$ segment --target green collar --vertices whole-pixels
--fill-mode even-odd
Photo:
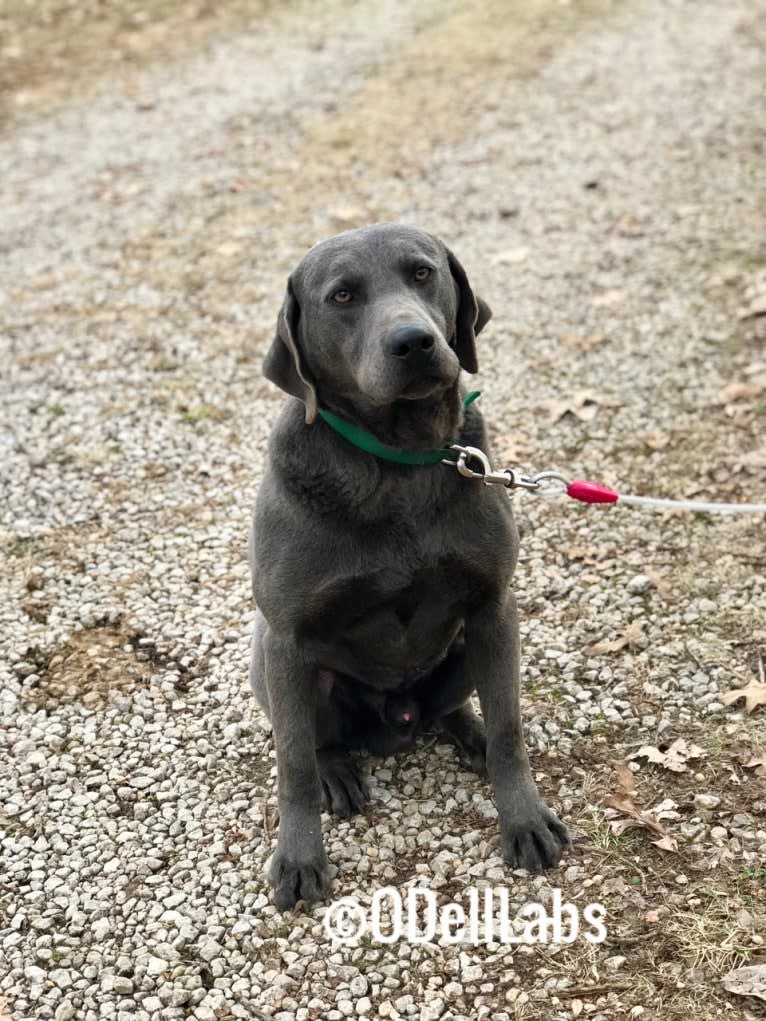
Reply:
[[[328,425],[353,445],[362,450],[384,460],[397,463],[415,465],[435,464],[451,455],[449,447],[424,451],[410,451],[385,445],[375,438],[372,434],[328,411],[320,410],[319,415]],[[472,391],[463,399],[463,405],[466,409],[480,395],[480,391]]]

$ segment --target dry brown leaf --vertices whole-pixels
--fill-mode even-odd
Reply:
[[[719,698],[720,702],[727,706],[737,702],[744,697],[745,700],[747,714],[751,713],[759,706],[766,705],[766,684],[754,679],[745,687],[733,689],[720,695]]]
[[[670,583],[664,575],[655,568],[650,566],[644,566],[644,573],[650,580],[655,589],[662,600],[668,600],[672,593],[672,588]]]
[[[678,738],[664,752],[653,746],[647,745],[643,746],[636,752],[630,755],[628,759],[646,758],[651,762],[658,764],[674,772],[684,772],[688,770],[687,761],[701,757],[704,753],[703,749],[693,744],[689,745],[683,738]]]
[[[643,630],[643,621],[636,619],[627,626],[622,635],[615,639],[610,641],[604,641],[598,642],[586,648],[585,652],[589,655],[601,655],[606,653],[617,652],[629,645],[636,643],[642,638]]]
[[[602,333],[596,333],[588,335],[568,334],[563,334],[559,336],[560,342],[566,346],[578,349],[584,352],[589,352],[601,344],[606,340],[606,335]]]
[[[550,412],[549,422],[556,423],[569,414],[582,421],[590,422],[598,412],[599,407],[618,407],[620,402],[606,395],[587,390],[580,390],[566,398],[549,400],[544,403]]]
[[[658,451],[666,448],[670,441],[670,437],[666,434],[655,432],[647,434],[644,438],[644,442],[650,449]]]
[[[652,844],[660,849],[672,852],[677,852],[678,848],[677,838],[667,834],[656,841],[652,841]]]
[[[593,566],[598,570],[602,570],[612,566],[615,562],[615,557],[608,557],[608,551],[602,548],[591,548],[574,544],[562,547],[562,551],[567,558],[572,562],[579,561],[588,566]]]
[[[726,990],[737,995],[755,997],[766,1001],[766,964],[751,965],[731,970],[721,978],[721,982]]]
[[[603,804],[606,809],[610,827],[615,834],[619,835],[628,829],[635,828],[643,829],[658,839],[651,841],[662,850],[677,851],[677,840],[667,833],[662,824],[661,819],[674,820],[680,818],[674,801],[667,799],[650,811],[641,809],[635,802],[636,788],[636,779],[626,762],[614,763],[617,782],[615,792],[604,799]],[[625,818],[614,817],[611,813],[618,813]]]
[[[761,395],[766,388],[760,381],[752,381],[750,382],[733,382],[724,387],[719,394],[719,402],[725,405],[744,400],[751,400]]]
[[[616,794],[607,796],[603,803],[606,808],[612,809],[626,817],[622,819],[610,818],[610,826],[615,834],[619,835],[628,829],[635,828],[644,829],[656,837],[661,838],[667,835],[660,821],[651,812],[640,809],[634,802],[632,798],[625,795]]]
[[[634,773],[630,769],[626,762],[617,762],[615,766],[617,777],[617,794],[631,797],[636,791],[636,782]]]
[[[632,798],[625,795],[614,794],[606,797],[603,803],[606,808],[611,808],[627,818],[621,819],[610,819],[610,825],[616,836],[631,828],[643,828],[657,836],[664,836],[665,832],[658,820],[648,813],[643,811],[636,806]]]
[[[509,433],[496,436],[492,443],[496,461],[502,467],[509,463],[512,465],[521,462],[534,453],[534,445],[529,438],[520,433]]]
[[[545,403],[550,412],[549,421],[553,424],[558,422],[569,414],[582,421],[589,422],[594,418],[598,411],[599,405],[604,403],[599,396],[589,391],[579,391],[567,398],[550,400]]]
[[[584,1004],[582,1000],[575,998],[570,1003],[570,1010],[573,1018],[579,1017],[583,1010]]]

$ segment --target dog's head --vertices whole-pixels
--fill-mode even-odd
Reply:
[[[265,360],[264,373],[270,380],[305,403],[307,423],[313,422],[319,408],[330,410],[369,430],[383,442],[420,450],[446,442],[456,434],[462,412],[457,383],[460,370],[477,371],[475,338],[492,315],[487,305],[474,294],[461,264],[442,242],[423,231],[397,224],[379,224],[339,234],[313,247],[290,276],[274,340]]]

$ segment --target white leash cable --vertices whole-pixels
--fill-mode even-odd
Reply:
[[[495,471],[485,453],[478,448],[454,444],[449,448],[458,454],[457,462],[445,458],[443,463],[456,467],[463,477],[481,480],[486,484],[500,484],[510,489],[521,488],[548,497],[564,495],[584,503],[620,504],[667,509],[683,509],[699,513],[766,513],[766,504],[738,504],[714,502],[700,502],[648,497],[629,494],[621,494],[601,484],[585,480],[568,480],[563,474],[553,471],[544,471],[527,477],[510,469]],[[479,470],[470,467],[468,462],[476,462]]]

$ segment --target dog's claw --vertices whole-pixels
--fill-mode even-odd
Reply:
[[[283,853],[277,848],[270,868],[269,879],[275,891],[275,904],[280,911],[291,910],[300,901],[309,904],[323,898],[329,889],[330,881],[328,864],[324,853],[311,861],[297,861],[287,853]]]
[[[322,809],[341,818],[347,818],[354,814],[361,813],[369,796],[369,790],[358,766],[348,753],[340,749],[320,749],[317,754],[322,794]]]
[[[535,808],[534,813],[525,813],[526,819],[517,819],[513,823],[501,827],[501,835],[503,854],[506,861],[516,868],[523,868],[531,872],[541,872],[558,866],[564,850],[570,842],[566,829],[553,812],[540,802]]]

